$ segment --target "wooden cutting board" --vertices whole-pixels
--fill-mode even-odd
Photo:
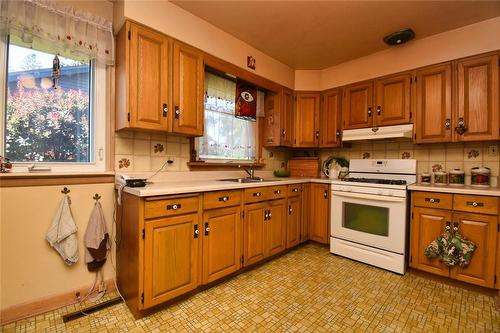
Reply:
[[[318,177],[320,174],[320,162],[319,157],[300,157],[298,158],[293,158],[288,161],[288,169],[290,172],[290,176],[295,177]]]

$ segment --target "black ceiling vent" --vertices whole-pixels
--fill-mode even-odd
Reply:
[[[415,37],[415,33],[412,29],[408,28],[390,34],[384,37],[384,41],[387,45],[391,46],[404,44]]]

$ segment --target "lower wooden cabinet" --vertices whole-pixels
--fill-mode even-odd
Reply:
[[[234,207],[223,208],[205,211],[203,215],[202,244],[203,251],[202,260],[202,283],[204,284],[212,282],[230,274],[240,269],[241,265],[241,211],[239,206]]]
[[[329,234],[330,190],[328,184],[322,184],[314,183],[310,185],[310,204],[308,213],[310,217],[309,224],[309,239],[310,239],[319,243],[328,244],[329,242]]]
[[[309,240],[309,222],[311,217],[310,214],[311,192],[311,183],[306,183],[308,184],[303,184],[302,191],[302,201],[301,224],[301,236],[300,241],[301,243]]]
[[[497,239],[499,221],[498,210],[491,207],[498,207],[498,198],[484,196],[466,195],[441,194],[422,192],[416,192],[411,196],[413,201],[410,241],[410,266],[417,269],[443,276],[447,276],[458,280],[477,285],[491,288],[495,287]],[[472,241],[477,247],[468,266],[462,268],[458,266],[448,267],[438,259],[428,259],[424,253],[427,246],[441,234],[446,231],[457,232],[466,239]],[[453,207],[446,209],[420,207],[429,204],[431,198],[435,201],[439,198],[438,204],[445,203],[449,204],[453,203]],[[430,198],[426,201],[420,199]]]
[[[289,197],[288,201],[287,218],[287,229],[286,234],[287,236],[286,245],[287,249],[297,245],[301,242],[301,228],[302,206],[302,195],[297,195],[299,196]]]
[[[145,222],[144,267],[144,308],[148,308],[190,291],[197,287],[199,233],[198,214],[188,214]]]

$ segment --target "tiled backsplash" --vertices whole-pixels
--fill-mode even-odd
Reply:
[[[455,168],[459,168],[465,171],[466,175],[470,175],[470,171],[472,167],[483,166],[490,168],[492,177],[499,177],[500,161],[498,151],[495,156],[488,155],[488,147],[493,145],[498,149],[500,142],[479,142],[435,144],[415,145],[410,142],[364,142],[362,143],[353,143],[351,148],[341,148],[321,151],[321,159],[322,161],[331,155],[345,157],[346,159],[363,158],[412,158],[417,160],[417,173],[430,172],[434,170],[441,169],[445,171]]]

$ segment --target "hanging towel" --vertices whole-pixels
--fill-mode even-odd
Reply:
[[[76,236],[77,228],[72,216],[70,206],[70,201],[68,195],[64,195],[63,199],[48,231],[46,235],[46,238],[49,243],[61,256],[66,264],[70,266],[77,262],[79,258],[78,245],[78,241]]]
[[[85,259],[89,271],[97,271],[104,265],[107,256],[107,252],[110,248],[109,237],[107,230],[106,223],[101,204],[97,201],[91,214],[84,237],[85,248],[86,247]]]
[[[446,265],[452,267],[457,265],[463,268],[469,265],[473,254],[477,246],[471,241],[466,239],[457,232],[453,233],[446,231],[433,241],[432,241],[426,249],[424,253],[427,258],[431,259],[438,258]]]

